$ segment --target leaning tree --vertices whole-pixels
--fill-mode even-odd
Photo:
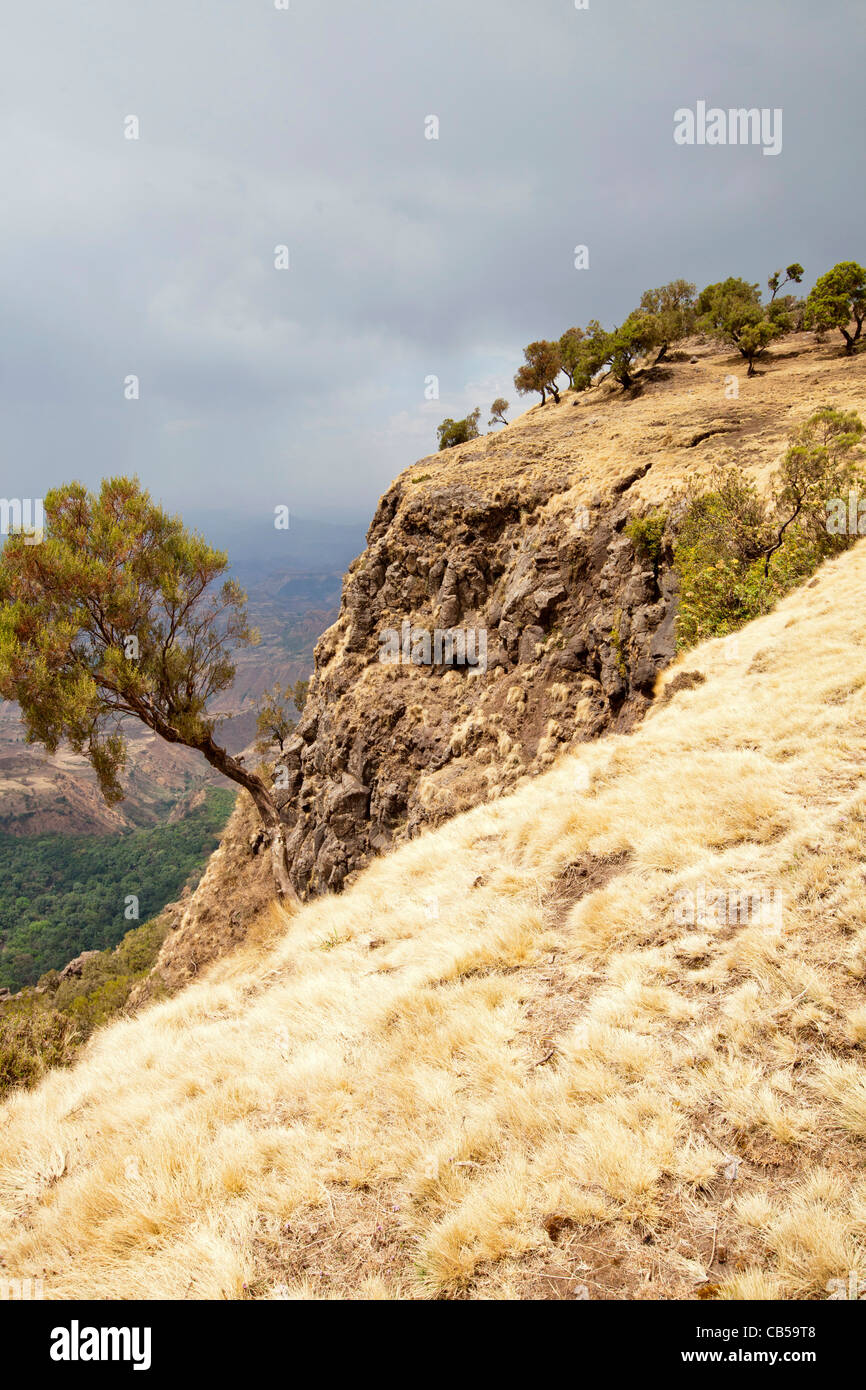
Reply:
[[[246,596],[235,581],[223,578],[229,559],[156,505],[135,479],[121,477],[103,481],[97,496],[77,482],[54,490],[45,496],[43,534],[10,533],[0,555],[0,695],[19,704],[28,741],[41,743],[53,755],[63,739],[90,761],[105,799],[111,804],[123,798],[120,776],[127,759],[125,728],[135,718],[167,742],[197,750],[211,766],[250,793],[270,844],[277,895],[297,901],[289,870],[285,832],[272,792],[264,780],[214,739],[216,720],[207,710],[214,697],[231,686],[235,673],[230,650],[258,642],[246,614]]]
[[[560,398],[556,378],[563,369],[559,343],[546,340],[538,340],[529,344],[524,350],[525,363],[520,367],[514,377],[514,384],[519,394],[524,395],[533,392],[540,393],[542,406],[546,400],[546,393],[549,391],[558,405]]]

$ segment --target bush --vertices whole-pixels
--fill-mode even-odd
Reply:
[[[480,408],[476,408],[465,419],[457,421],[447,417],[437,428],[437,433],[439,440],[439,451],[462,444],[479,436],[478,421],[480,417]]]
[[[0,1004],[0,1099],[8,1090],[35,1085],[49,1068],[69,1065],[92,1032],[123,1010],[134,986],[148,974],[169,931],[169,920],[163,915],[130,931],[114,951],[103,951],[84,963],[81,975],[61,980],[58,971],[48,971],[39,981],[39,991],[27,988],[19,998]]]
[[[0,1099],[11,1089],[33,1086],[49,1068],[69,1064],[80,1042],[75,1023],[70,1017],[53,1009],[18,1007],[6,1005],[0,1015]]]
[[[638,555],[652,564],[654,575],[658,576],[664,534],[667,523],[667,514],[661,510],[642,517],[631,517],[625,527],[625,531]]]
[[[715,472],[708,491],[684,493],[679,502],[681,513],[674,550],[674,565],[680,583],[680,606],[677,619],[677,645],[683,649],[707,638],[726,635],[771,609],[781,597],[813,573],[824,558],[850,546],[857,536],[831,534],[827,526],[827,503],[864,479],[859,444],[864,428],[855,412],[841,412],[825,406],[795,430],[780,467],[772,480],[770,497],[764,499],[737,466]]]

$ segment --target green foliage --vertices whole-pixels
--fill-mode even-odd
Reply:
[[[727,280],[706,287],[698,297],[696,308],[699,329],[735,346],[748,363],[748,376],[755,375],[755,359],[762,355],[771,341],[785,330],[785,324],[777,318],[769,317],[766,309],[761,305],[759,286],[731,276]]]
[[[26,989],[20,998],[0,1003],[0,1098],[11,1088],[33,1086],[48,1069],[69,1064],[90,1034],[124,1009],[134,986],[150,972],[169,929],[168,919],[159,917],[128,932],[114,951],[103,951],[83,964],[81,975],[61,980],[56,970],[41,977],[38,990]]]
[[[0,1010],[0,1100],[11,1089],[33,1086],[49,1068],[69,1064],[82,1040],[73,1019],[64,1013],[29,1002],[21,1006],[6,1004]]]
[[[505,417],[505,412],[509,407],[509,403],[505,398],[500,396],[495,399],[491,406],[491,416],[487,424],[501,423],[505,425],[508,423]]]
[[[831,270],[819,278],[806,299],[805,327],[820,332],[837,327],[845,340],[846,354],[854,353],[856,342],[860,339],[866,312],[866,269],[854,261],[840,262]],[[855,326],[854,332],[849,331],[852,319]]]
[[[622,610],[618,609],[615,615],[614,624],[609,635],[609,640],[616,656],[617,669],[621,677],[626,680],[628,674],[628,670],[621,632]]]
[[[264,697],[257,716],[256,730],[258,735],[255,746],[259,753],[267,756],[276,746],[282,755],[286,743],[296,727],[296,722],[289,712],[292,706],[299,714],[303,711],[309,692],[310,679],[300,679],[282,689],[277,683]]]
[[[135,718],[167,742],[194,748],[220,773],[249,791],[266,833],[278,896],[298,900],[289,869],[284,828],[272,792],[260,775],[214,740],[217,718],[207,713],[213,698],[231,687],[236,671],[229,654],[233,646],[256,644],[259,635],[248,624],[245,595],[234,580],[220,582],[229,560],[154,504],[135,478],[104,479],[96,496],[77,482],[48,492],[44,501],[44,537],[39,544],[21,532],[9,536],[0,556],[0,696],[18,702],[28,741],[40,743],[53,755],[64,740],[93,765],[103,796],[111,803],[123,798],[120,776],[126,761],[125,723]]]
[[[795,262],[786,267],[783,280],[781,269],[774,272],[768,279],[768,286],[771,291],[771,302],[775,301],[778,290],[788,283],[800,283],[804,273],[803,266]]]
[[[524,395],[537,391],[540,395],[542,405],[546,400],[546,392],[550,392],[558,404],[560,398],[556,378],[563,369],[559,343],[547,340],[538,340],[529,344],[524,350],[525,363],[518,370],[514,377],[514,384],[519,394]]]
[[[639,308],[648,321],[648,331],[653,343],[658,349],[656,361],[661,361],[671,346],[687,337],[694,331],[696,320],[695,298],[696,286],[680,278],[661,287],[643,292]]]
[[[625,531],[638,555],[652,564],[654,575],[658,575],[664,533],[667,523],[667,514],[663,511],[654,511],[644,517],[632,516],[626,524]]]
[[[437,428],[437,433],[439,440],[439,451],[462,444],[479,436],[478,421],[480,417],[480,408],[475,408],[465,419],[456,421],[447,417]]]
[[[122,799],[120,776],[126,757],[123,717],[135,717],[165,738],[204,750],[210,745],[215,721],[205,714],[208,700],[229,688],[236,673],[226,648],[258,640],[247,621],[244,594],[233,580],[214,587],[226,569],[228,558],[154,504],[134,478],[105,479],[97,497],[77,482],[48,492],[44,501],[45,539],[34,546],[21,534],[10,535],[0,557],[0,695],[19,704],[28,739],[42,743],[52,755],[64,739],[92,763],[106,801]]]
[[[185,884],[198,877],[215,846],[234,803],[235,794],[227,789],[211,788],[204,804],[176,823],[141,829],[116,837],[46,835],[26,838],[0,834],[0,986],[14,990],[33,983],[46,971],[58,969],[85,950],[113,947],[130,927],[124,915],[126,896],[136,895],[141,916],[149,919],[180,894]]]
[[[610,363],[611,375],[625,388],[631,387],[633,380],[632,372],[635,360],[657,345],[655,321],[652,316],[638,310],[630,314],[623,324],[609,335],[607,350]]]
[[[575,351],[572,373],[572,382],[575,390],[583,390],[588,388],[596,374],[609,362],[612,350],[611,335],[603,329],[599,321],[595,319],[589,322]]]
[[[767,319],[778,328],[780,333],[795,331],[802,331],[805,325],[806,300],[789,294],[772,299],[766,306]]]
[[[727,635],[768,610],[785,594],[813,572],[824,558],[852,544],[855,536],[831,534],[827,527],[827,502],[846,493],[853,484],[866,484],[860,448],[864,427],[855,412],[841,412],[830,406],[820,409],[796,429],[766,498],[759,495],[754,484],[735,466],[715,472],[706,491],[693,490],[680,499],[681,513],[673,559],[680,586],[680,606],[677,621],[677,643],[682,649],[710,637]]]
[[[295,707],[299,714],[303,712],[308,696],[310,683],[309,679],[298,679],[293,686],[287,687],[287,694],[290,694]]]
[[[568,377],[571,385],[574,386],[574,375],[580,361],[581,345],[585,336],[583,330],[578,327],[571,327],[563,333],[558,342],[562,370]]]
[[[285,745],[296,726],[296,722],[289,714],[291,699],[291,686],[284,690],[277,684],[264,696],[257,715],[256,726],[257,737],[255,747],[258,752],[266,754],[276,745],[282,754]]]

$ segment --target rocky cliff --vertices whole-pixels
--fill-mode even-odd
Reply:
[[[421,460],[401,475],[381,500],[369,530],[367,549],[348,569],[339,618],[316,644],[314,676],[304,716],[283,760],[279,798],[289,832],[295,882],[303,897],[343,888],[369,860],[426,827],[505,792],[586,740],[633,726],[651,705],[658,671],[673,657],[676,592],[668,555],[654,566],[637,553],[625,530],[628,519],[664,505],[685,482],[733,459],[762,482],[777,464],[792,426],[827,401],[863,412],[866,358],[845,359],[836,348],[799,334],[751,380],[738,361],[698,341],[648,373],[630,393],[608,384],[528,411],[501,431]],[[242,802],[223,840],[223,854],[182,913],[186,926],[168,939],[171,987],[239,939],[258,917],[269,890],[252,814]],[[439,629],[486,637],[486,667],[382,661],[386,634],[413,638]],[[239,884],[250,883],[249,910],[239,911]],[[231,892],[220,890],[223,864],[231,869]]]
[[[400,478],[382,499],[369,532],[367,549],[347,575],[341,615],[316,648],[316,677],[307,710],[283,761],[289,773],[283,799],[298,888],[305,893],[338,888],[371,857],[417,831],[511,788],[522,776],[539,772],[565,748],[638,719],[651,697],[657,671],[673,654],[674,593],[669,570],[654,573],[622,532],[632,506],[630,488],[644,469],[625,469],[613,488],[576,501],[570,464],[548,460],[534,466],[506,444],[507,436],[462,450],[458,459],[423,463]],[[435,631],[460,631],[477,664],[435,661]],[[424,634],[430,634],[431,662],[427,665]],[[396,662],[384,638],[401,648]]]
[[[673,657],[676,596],[669,555],[654,565],[637,553],[625,530],[628,519],[663,503],[689,479],[730,457],[762,476],[776,463],[790,426],[829,397],[862,406],[863,367],[803,334],[757,378],[748,381],[732,359],[697,341],[673,360],[645,374],[639,387],[628,393],[611,384],[532,409],[503,430],[422,460],[402,474],[382,498],[368,533],[367,549],[348,571],[339,619],[316,645],[316,671],[307,710],[286,756],[282,805],[291,836],[295,881],[302,894],[338,889],[376,853],[537,773],[568,748],[639,720],[652,698],[658,671]],[[487,669],[411,662],[413,638],[439,629],[484,635]],[[382,662],[384,633],[397,634],[403,649],[399,662]]]

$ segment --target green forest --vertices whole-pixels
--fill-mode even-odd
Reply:
[[[178,822],[135,830],[118,837],[44,835],[28,839],[0,833],[0,986],[15,991],[38,980],[48,970],[59,969],[84,950],[114,948],[129,930],[155,916],[165,904],[177,898],[187,882],[196,882],[215,846],[234,804],[236,792],[211,787],[204,803]]]

